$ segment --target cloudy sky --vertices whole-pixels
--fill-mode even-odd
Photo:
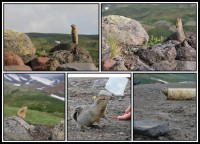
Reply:
[[[20,32],[30,32],[53,33],[66,33],[70,34],[71,28],[71,24],[76,24],[78,28],[78,33],[81,34],[98,34],[98,4],[4,4],[4,29],[11,29]]]

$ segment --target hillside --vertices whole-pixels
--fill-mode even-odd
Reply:
[[[34,124],[41,124],[52,125],[57,123],[64,119],[65,107],[64,109],[65,102],[55,98],[51,97],[48,93],[44,92],[41,91],[29,86],[23,85],[25,86],[18,86],[11,84],[13,83],[4,82],[4,116],[7,117],[11,116],[16,115],[17,112],[19,108],[25,105],[28,107],[28,110],[26,119],[30,122]]]
[[[140,84],[144,84],[159,83],[185,83],[192,82],[196,83],[196,74],[134,74],[134,81],[140,81]]]
[[[113,15],[119,15],[134,19],[140,22],[147,32],[148,32],[149,36],[153,35],[154,36],[160,38],[161,36],[166,37],[175,29],[175,21],[176,17],[181,17],[182,19],[184,30],[189,31],[196,32],[196,5],[194,4],[106,4],[102,6],[102,16]],[[106,5],[110,9],[106,10],[105,10]]]
[[[71,36],[70,34],[66,34],[48,33],[26,33],[30,38],[36,48],[36,53],[37,55],[41,55],[46,53],[55,46],[59,44],[55,42],[65,43],[70,42],[71,42]],[[99,53],[98,48],[99,50],[99,45],[98,41],[99,37],[98,35],[81,35],[80,33],[79,38],[79,46],[84,48],[87,50],[88,50],[96,65],[98,65],[98,59]]]

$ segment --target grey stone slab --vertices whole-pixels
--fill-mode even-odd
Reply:
[[[164,121],[156,120],[152,120],[152,119],[150,120],[142,120],[134,121],[134,134],[145,135],[145,136],[156,137],[163,135],[169,132],[169,123]]]

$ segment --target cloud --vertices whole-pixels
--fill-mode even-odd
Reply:
[[[78,26],[78,30],[79,34],[98,34],[98,28],[99,20],[98,13],[99,15],[98,8],[98,4],[54,4],[13,4],[5,3],[4,6],[4,28],[7,29],[12,29],[16,31],[23,32],[31,32],[54,33],[70,33],[71,29],[70,25],[74,23]]]

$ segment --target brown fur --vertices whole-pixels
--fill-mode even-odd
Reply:
[[[25,118],[28,107],[26,106],[21,107],[18,111],[17,114],[17,116],[18,116],[24,119]]]
[[[176,40],[180,42],[183,42],[185,39],[186,38],[184,32],[182,24],[182,22],[181,18],[178,18],[177,16],[176,21],[176,31],[169,36],[166,40]]]
[[[109,120],[106,116],[106,114],[105,114],[108,101],[109,101],[110,97],[106,96],[99,96],[95,101],[93,105],[89,105],[81,106],[75,108],[73,114],[72,113],[72,118],[76,121],[77,125],[80,129],[93,126],[94,121],[95,122],[100,123],[100,118],[104,118],[108,120]]]
[[[71,30],[72,42],[76,44],[76,48],[78,45],[78,30],[75,24],[72,24],[71,27],[72,29]]]

